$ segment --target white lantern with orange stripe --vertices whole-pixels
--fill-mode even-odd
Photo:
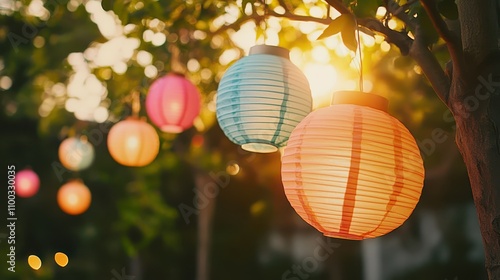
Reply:
[[[294,209],[306,221],[326,236],[340,238],[357,240],[381,236],[397,228],[409,217],[419,200],[423,184],[424,174],[423,162],[416,141],[404,125],[387,113],[387,99],[376,95],[357,92],[339,92],[334,97],[333,105],[311,113],[293,130],[282,158],[282,179],[286,196]]]

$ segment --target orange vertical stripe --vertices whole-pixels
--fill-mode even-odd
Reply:
[[[392,188],[392,192],[389,198],[389,201],[386,207],[386,212],[379,225],[374,229],[362,235],[364,237],[371,234],[380,228],[380,227],[384,222],[390,212],[397,201],[398,196],[399,197],[404,186],[403,158],[402,145],[402,141],[401,132],[398,125],[398,121],[394,118],[390,117],[392,124],[394,138],[393,141],[394,151],[395,165],[394,167],[395,181]]]
[[[351,161],[346,188],[346,192],[344,198],[344,203],[342,209],[342,218],[340,228],[340,234],[349,234],[351,224],[354,210],[358,180],[360,170],[361,148],[363,122],[362,109],[355,105],[354,113],[352,143],[351,154]]]

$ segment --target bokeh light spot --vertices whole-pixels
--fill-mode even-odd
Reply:
[[[28,258],[28,263],[31,268],[35,270],[39,270],[40,269],[42,264],[41,260],[38,256],[34,255],[30,255]]]
[[[56,263],[61,267],[65,267],[69,262],[68,256],[66,254],[59,252],[57,252],[54,257]]]

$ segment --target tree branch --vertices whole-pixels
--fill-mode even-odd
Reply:
[[[357,20],[359,25],[363,26],[373,31],[383,34],[385,37],[387,42],[395,45],[399,48],[402,55],[409,55],[409,50],[412,45],[413,40],[404,33],[399,32],[386,27],[383,23],[376,19],[370,18],[363,18]]]
[[[333,19],[325,18],[315,18],[317,17],[307,16],[297,15],[287,11],[283,14],[276,13],[275,11],[269,9],[268,14],[269,16],[287,18],[294,21],[315,22],[327,25],[331,23]]]
[[[424,35],[422,30],[415,18],[412,17],[405,13],[407,7],[398,5],[394,0],[388,0],[386,8],[395,16],[404,22],[410,28],[415,31],[415,38],[409,50],[409,54],[419,65],[439,98],[447,105],[447,102],[451,85],[450,80],[434,55],[422,40]],[[420,0],[425,1],[427,0]]]
[[[406,34],[395,31],[382,24],[381,22],[373,18],[365,18],[363,19],[358,19],[358,24],[367,28],[385,35],[386,39],[390,43],[392,43],[398,47],[403,55],[407,55],[409,52],[409,48],[411,45],[412,39],[407,36]],[[325,0],[328,4],[337,10],[340,14],[348,13],[352,14],[350,10],[340,1],[336,0]],[[393,2],[392,0],[388,2]]]
[[[351,11],[339,0],[325,0],[326,2],[340,13],[342,14],[351,13]]]
[[[375,19],[358,19],[358,23],[361,25],[385,35],[387,41],[396,45],[400,50],[403,55],[409,54],[419,65],[429,81],[436,93],[445,104],[448,98],[450,87],[450,81],[438,61],[434,55],[421,40],[423,33],[415,18],[411,17],[405,13],[406,9],[398,4],[393,0],[386,1],[388,11],[402,21],[409,27],[415,30],[415,40],[413,40],[403,33],[390,29],[381,22]],[[351,12],[341,1],[335,0],[324,0],[342,14]]]
[[[461,43],[458,38],[448,27],[446,23],[441,16],[434,1],[426,0],[420,0],[423,7],[428,14],[430,19],[437,31],[439,35],[443,38],[447,45],[450,56],[453,63],[454,67],[453,71],[455,71],[459,74],[461,74],[464,68],[463,53]]]
[[[400,13],[404,13],[411,5],[419,1],[420,0],[411,0],[402,5],[395,11],[394,10],[394,15],[396,16],[400,14]]]
[[[445,73],[438,60],[421,39],[422,37],[422,31],[420,27],[417,27],[415,34],[415,39],[410,49],[409,54],[418,64],[427,78],[438,97],[442,100],[444,104],[448,105],[449,94],[451,85],[450,80]]]
[[[399,4],[392,0],[388,0],[387,3],[386,8],[392,15],[396,17],[402,21],[409,27],[412,29],[416,29],[418,25],[418,24],[414,18],[405,13],[407,7],[406,5],[400,6]],[[410,2],[406,3],[409,4]]]
[[[401,20],[410,26],[414,26],[415,34],[415,40],[412,40],[406,33],[396,31],[391,29],[375,18],[361,18],[357,20],[359,25],[384,35],[387,42],[394,44],[399,48],[402,55],[409,55],[419,64],[427,78],[438,95],[443,101],[447,100],[450,87],[450,82],[444,71],[436,58],[421,39],[423,35],[421,29],[412,17],[409,16],[405,13],[400,11],[397,16]],[[269,9],[267,16],[287,18],[294,21],[300,21],[315,22],[327,25],[331,23],[333,19],[327,18],[319,18],[294,14],[285,6],[285,12],[281,14]],[[235,29],[248,20],[258,20],[266,16],[261,16],[256,13],[242,17],[232,24],[221,27],[216,33],[230,29]],[[330,5],[342,14],[351,12],[343,3],[337,0],[324,0]],[[394,12],[402,8],[398,4],[391,0],[387,0],[392,12],[391,13],[396,16]]]
[[[412,39],[407,36],[406,34],[392,30],[384,25],[379,21],[373,18],[365,18],[361,19],[358,19],[358,24],[376,32],[383,34],[388,42],[397,46],[403,55],[408,55],[410,47],[412,43]],[[281,18],[286,18],[294,21],[315,22],[326,25],[331,23],[333,19],[327,18],[318,18],[310,16],[297,15],[292,13],[285,8],[285,13],[281,14],[269,9],[267,16],[271,16]],[[223,26],[211,34],[219,34],[229,29],[237,29],[242,24],[250,20],[262,20],[265,16],[258,15],[257,13],[242,17],[235,22],[231,24]],[[346,11],[350,13],[347,9]]]

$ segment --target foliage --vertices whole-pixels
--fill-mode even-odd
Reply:
[[[275,43],[292,50],[292,59],[303,68],[335,64],[335,77],[320,76],[321,72],[313,72],[326,84],[330,79],[336,81],[331,90],[356,90],[359,73],[357,29],[361,31],[364,76],[374,90],[390,99],[392,113],[402,120],[419,139],[425,139],[437,125],[453,133],[452,123],[443,120],[444,107],[440,104],[414,61],[404,57],[379,34],[357,26],[357,19],[348,14],[338,15],[327,26],[288,20],[283,11],[306,16],[328,16],[323,1],[267,1],[267,6],[256,0],[229,1],[211,0],[158,0],[102,1],[102,14],[92,14],[94,7],[79,0],[63,1],[45,1],[48,17],[28,14],[29,0],[13,11],[0,11],[0,117],[5,134],[0,137],[2,155],[21,169],[30,164],[41,175],[43,192],[33,201],[19,200],[20,217],[26,220],[21,229],[19,255],[24,257],[32,253],[43,255],[43,263],[50,263],[51,251],[65,250],[81,270],[69,268],[65,272],[56,267],[35,274],[19,259],[19,274],[24,280],[36,275],[41,279],[109,279],[113,269],[119,270],[140,258],[145,279],[168,279],[194,279],[196,243],[196,216],[187,225],[176,207],[182,203],[191,203],[195,194],[194,171],[225,172],[230,163],[238,163],[241,169],[217,199],[214,240],[214,273],[217,279],[276,279],[289,267],[288,256],[280,255],[261,269],[255,248],[264,242],[268,231],[291,214],[280,187],[279,176],[279,155],[251,155],[244,153],[227,140],[216,124],[213,110],[218,82],[227,67],[249,50],[233,38],[248,24],[247,44]],[[111,159],[105,145],[106,129],[98,122],[68,111],[68,100],[72,99],[69,86],[76,78],[80,70],[103,87],[105,92],[95,105],[106,109],[109,115],[103,124],[107,127],[130,114],[127,98],[132,90],[140,90],[143,104],[148,87],[156,77],[172,71],[182,72],[199,87],[203,95],[203,112],[193,128],[177,136],[161,132],[162,153],[149,167],[134,169],[120,166]],[[62,174],[63,181],[80,176],[92,190],[94,201],[89,212],[77,218],[64,216],[57,208],[54,197],[61,183],[51,164],[57,162],[57,146],[71,131],[95,137],[97,159],[91,168],[77,174],[69,172]],[[359,0],[355,4],[348,0],[346,4],[358,19],[374,18],[386,24],[394,19],[394,30],[407,34],[415,31],[398,20],[376,13],[384,1]],[[406,7],[408,15],[417,18],[426,35],[425,40],[443,64],[449,59],[429,18],[418,1]],[[124,37],[119,46],[131,52],[117,64],[98,62],[99,53],[116,39]],[[449,19],[457,18],[455,1],[442,0],[438,3],[440,12]],[[459,186],[443,186],[443,192],[455,188],[457,202],[469,199],[468,187],[459,181]],[[112,21],[112,26],[123,31],[109,34],[96,21],[105,13]],[[325,106],[329,99],[329,94],[315,99],[315,107]],[[439,165],[439,156],[429,155],[428,168]],[[102,55],[104,61],[118,54],[113,50]],[[76,52],[83,62],[77,66],[71,58]],[[360,269],[348,268],[354,278],[359,277]],[[233,267],[224,261],[240,259]],[[275,16],[265,17],[269,10],[276,12]],[[152,60],[146,63],[141,61],[150,54]],[[277,204],[287,209],[280,213]],[[248,275],[238,275],[245,268]]]

